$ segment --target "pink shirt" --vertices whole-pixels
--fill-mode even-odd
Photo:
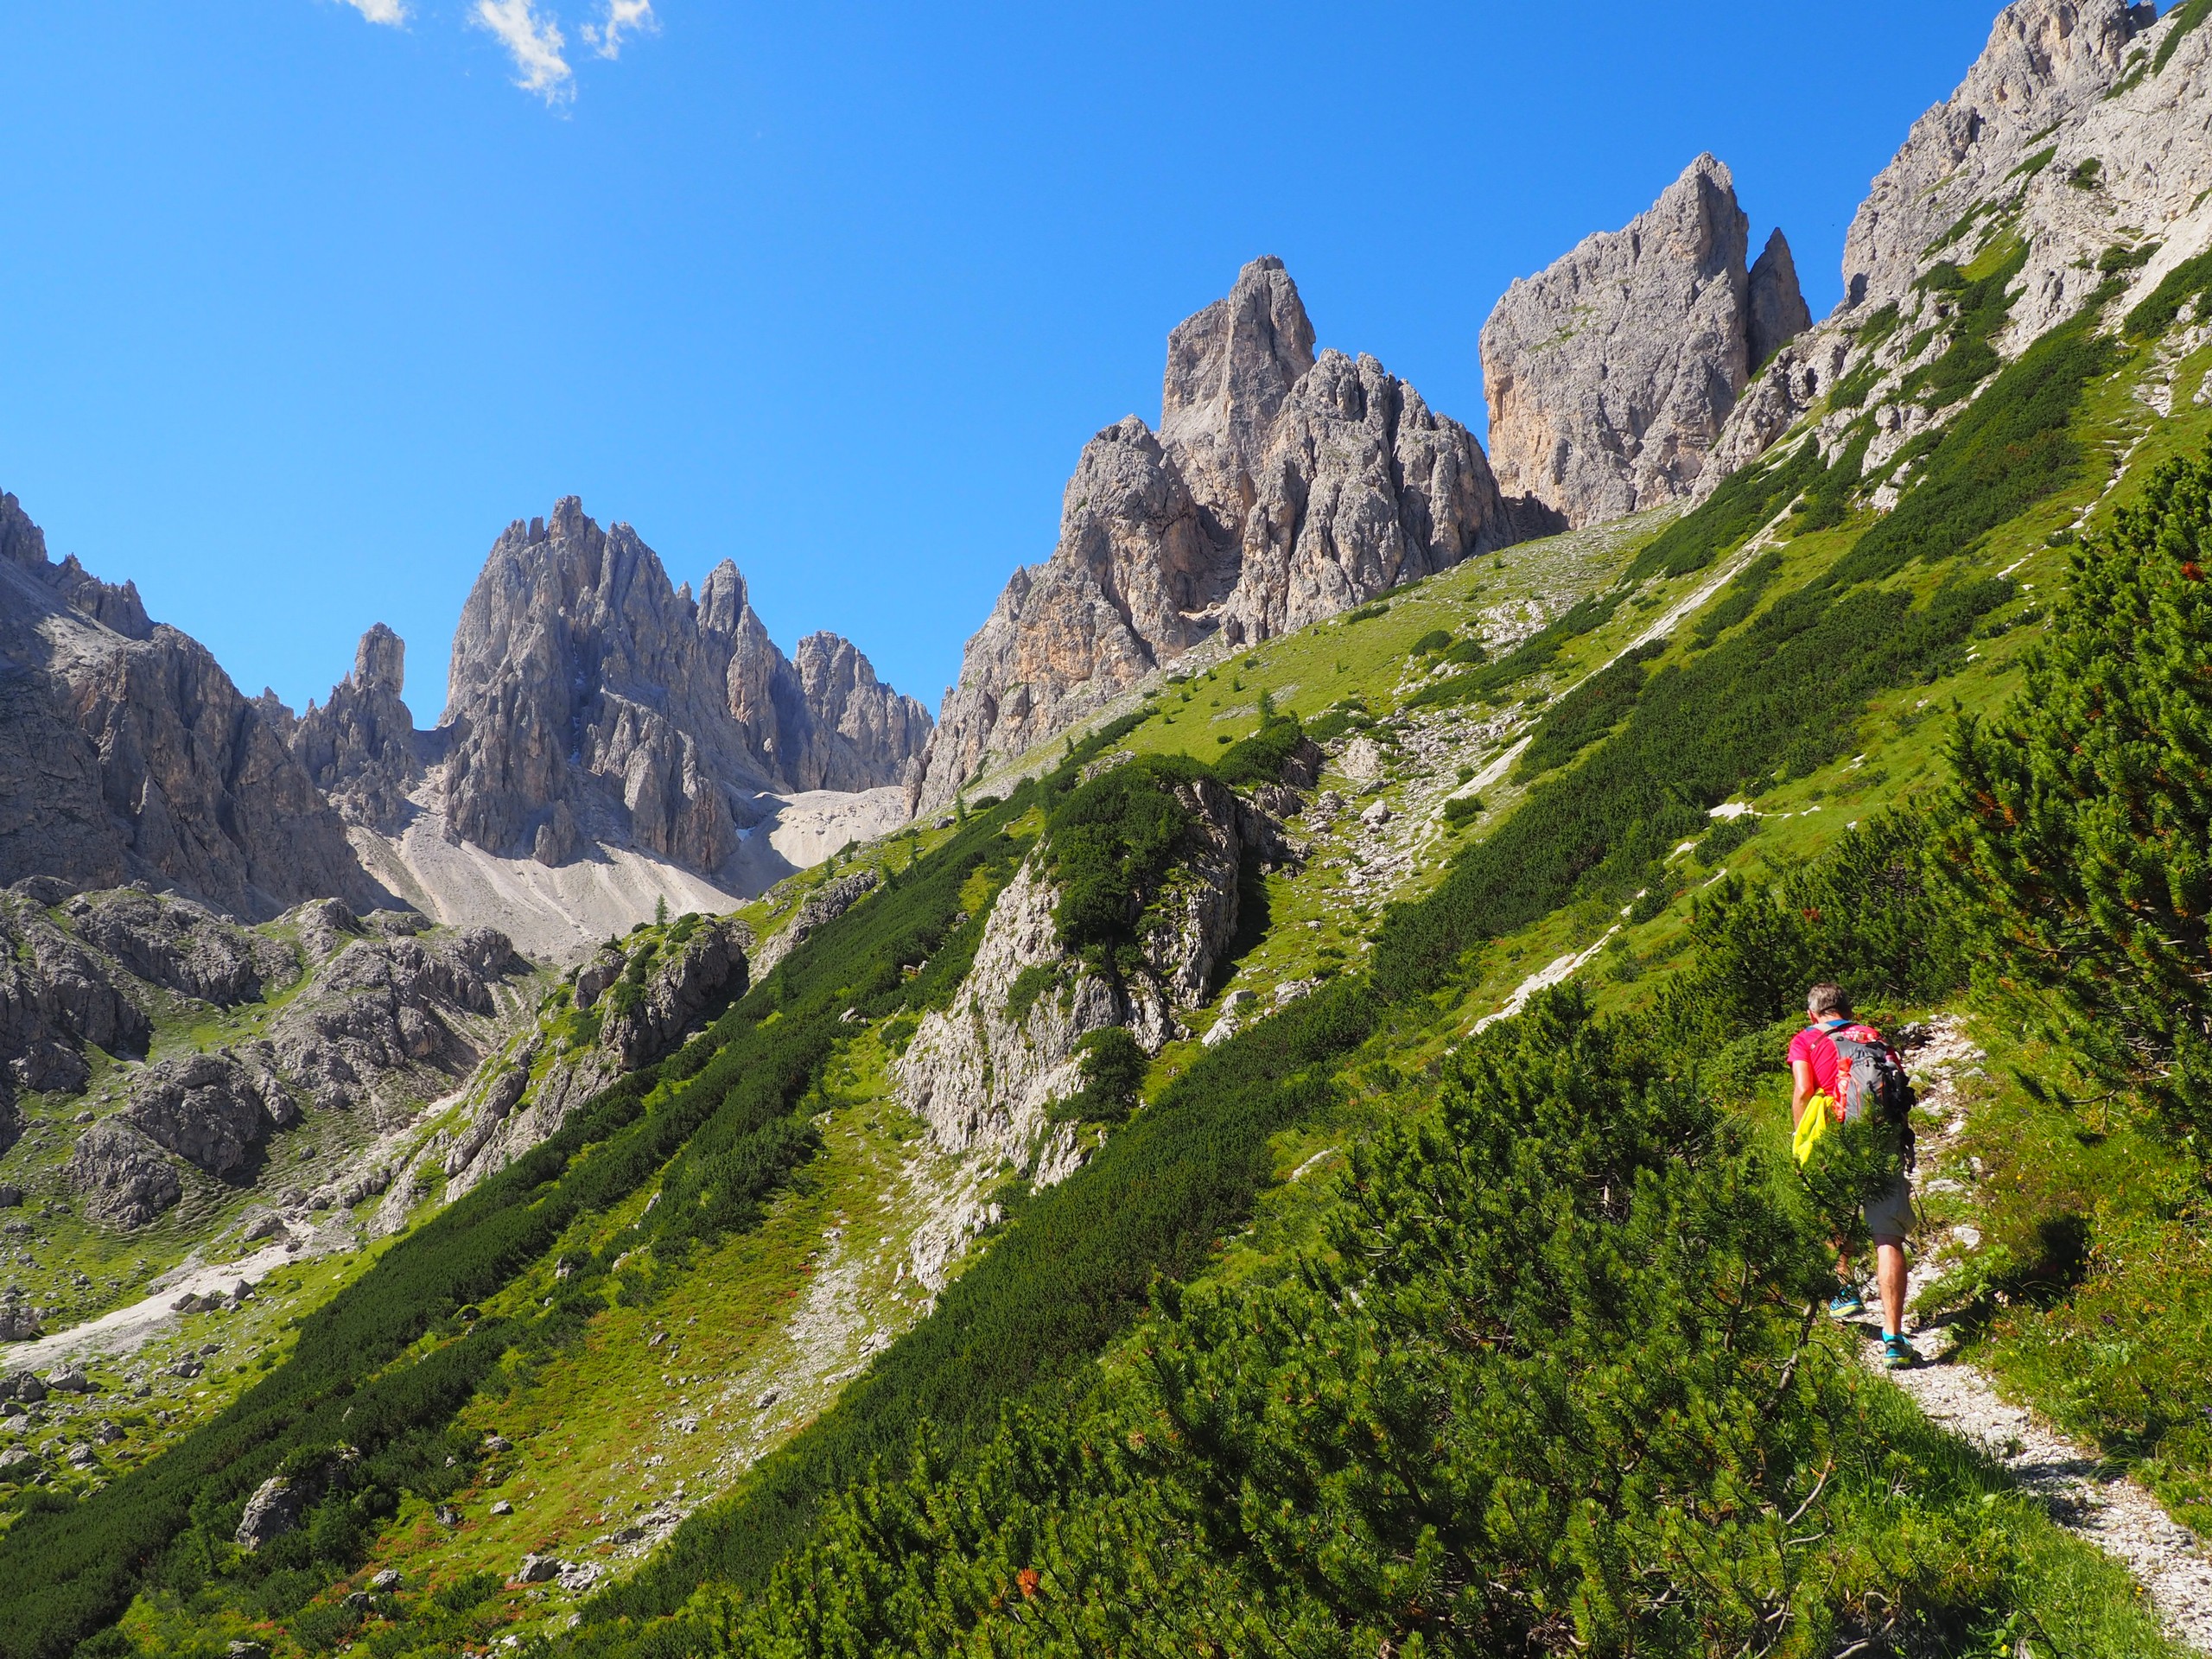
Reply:
[[[1840,1058],[1829,1033],[1838,1031],[1864,1042],[1880,1041],[1880,1035],[1873,1027],[1838,1020],[1811,1027],[1796,1033],[1790,1043],[1787,1056],[1792,1064],[1803,1060],[1811,1064],[1816,1089],[1834,1099],[1840,1098],[1839,1087]]]

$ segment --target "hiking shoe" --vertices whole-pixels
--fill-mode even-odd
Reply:
[[[1883,1364],[1889,1370],[1913,1369],[1921,1363],[1921,1356],[1908,1339],[1901,1334],[1892,1334],[1884,1337]]]
[[[1832,1317],[1840,1319],[1853,1318],[1865,1313],[1866,1306],[1859,1293],[1853,1288],[1847,1287],[1829,1303],[1827,1311]]]

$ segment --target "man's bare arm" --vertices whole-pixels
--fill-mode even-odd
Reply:
[[[1794,1078],[1792,1105],[1792,1117],[1793,1129],[1802,1120],[1804,1112],[1816,1089],[1814,1069],[1811,1061],[1801,1059],[1792,1062]]]

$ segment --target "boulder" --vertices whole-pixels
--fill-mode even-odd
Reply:
[[[233,1540],[243,1549],[250,1553],[296,1529],[305,1509],[305,1495],[291,1479],[281,1475],[269,1477],[249,1497]]]

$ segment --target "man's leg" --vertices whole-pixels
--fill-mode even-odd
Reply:
[[[1907,1262],[1902,1238],[1882,1236],[1877,1238],[1877,1282],[1882,1306],[1885,1336],[1901,1335],[1907,1280]]]

